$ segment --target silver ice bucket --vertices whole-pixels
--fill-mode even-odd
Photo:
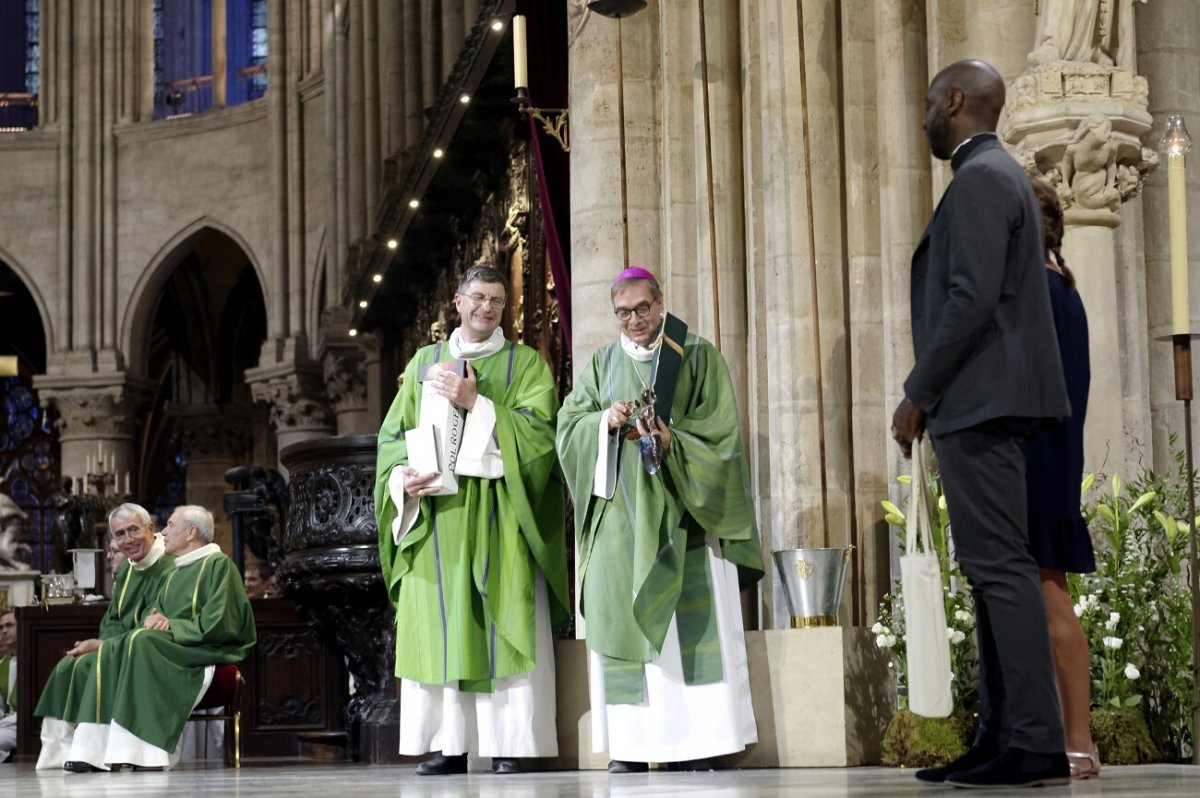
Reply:
[[[838,625],[838,616],[852,548],[813,548],[791,549],[772,552],[783,585],[793,628],[806,628]]]

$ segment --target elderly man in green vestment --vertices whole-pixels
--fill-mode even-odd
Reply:
[[[437,752],[417,768],[419,776],[466,772],[468,750],[492,759],[493,773],[519,772],[518,758],[557,756],[555,685],[551,630],[568,618],[564,499],[554,451],[554,421],[558,398],[548,365],[534,349],[506,340],[499,326],[507,296],[507,280],[493,267],[474,266],[461,278],[454,301],[462,322],[446,342],[421,348],[405,369],[402,385],[379,432],[375,497],[381,561],[386,587],[396,608],[396,675],[401,678],[400,753],[410,755]],[[418,474],[411,432],[422,424],[423,395],[430,409],[449,402],[466,413],[460,447],[450,475],[431,470]],[[446,476],[453,476],[458,490],[445,489]]]
[[[151,768],[171,768],[175,763],[179,739],[190,711],[210,686],[216,665],[240,662],[257,640],[252,611],[236,567],[212,540],[214,532],[212,514],[202,506],[186,505],[175,509],[163,532],[166,553],[174,557],[175,570],[166,576],[154,595],[146,598],[148,610],[139,626],[104,645],[94,679],[85,684],[81,704],[92,708],[95,720],[80,720],[74,731],[69,771],[106,770],[115,764],[128,764]],[[110,660],[103,656],[106,647],[115,653]]]
[[[124,503],[112,510],[107,518],[112,541],[125,559],[115,576],[113,596],[100,624],[98,637],[76,642],[51,673],[34,712],[35,716],[43,717],[38,768],[59,768],[72,759],[69,753],[77,722],[95,720],[95,706],[82,706],[81,701],[86,685],[93,680],[95,666],[104,643],[140,626],[149,610],[147,599],[155,595],[163,579],[174,570],[174,558],[166,553],[162,536],[156,534],[154,522],[146,509],[138,504]],[[113,653],[111,646],[105,659]]]
[[[694,335],[664,345],[663,296],[656,278],[646,270],[632,266],[616,278],[610,292],[621,332],[620,340],[601,348],[582,371],[559,413],[557,448],[574,501],[580,599],[588,650],[594,750],[611,754],[610,772],[645,771],[649,762],[666,763],[678,769],[707,769],[712,757],[740,751],[758,739],[751,703],[739,591],[763,576],[763,569],[731,381],[724,359],[710,343]],[[646,418],[635,402],[651,388],[663,393],[675,391],[667,417]],[[658,373],[658,350],[668,346],[679,354],[677,377]],[[662,465],[652,473],[644,465],[642,439],[656,439]]]

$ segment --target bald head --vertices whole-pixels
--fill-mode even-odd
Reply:
[[[1005,88],[1003,79],[994,67],[980,60],[971,59],[957,62],[946,67],[935,76],[927,92],[925,129],[934,156],[947,160],[957,145],[967,138],[982,132],[994,132],[1005,101]]]

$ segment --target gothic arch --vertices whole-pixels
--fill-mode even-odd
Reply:
[[[29,293],[33,300],[39,316],[45,341],[47,360],[57,350],[55,329],[53,323],[53,316],[50,312],[36,282],[32,278],[28,270],[4,248],[0,246],[0,262],[14,273]]]
[[[206,229],[221,233],[234,242],[247,257],[255,274],[266,305],[268,330],[278,329],[277,319],[272,318],[271,305],[267,300],[267,283],[259,257],[243,236],[230,226],[209,216],[201,216],[175,234],[162,245],[143,270],[131,293],[123,318],[120,333],[121,349],[126,353],[127,365],[132,373],[142,377],[146,362],[146,348],[154,311],[160,292],[175,267],[188,251],[187,245]]]

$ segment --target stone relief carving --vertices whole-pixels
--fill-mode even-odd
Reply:
[[[1059,61],[1089,62],[1133,72],[1136,52],[1133,3],[1143,3],[1148,0],[1041,0],[1038,9],[1038,33],[1034,50],[1029,56],[1031,63],[1037,64]]]
[[[171,412],[177,427],[177,435],[184,451],[189,457],[214,455],[231,457],[236,460],[246,460],[252,448],[252,438],[249,419],[240,416],[229,408],[217,408],[209,406],[206,412]],[[187,411],[187,407],[178,409]]]
[[[120,385],[98,388],[70,390],[60,392],[43,390],[42,395],[57,411],[58,416],[54,423],[61,441],[79,438],[132,438],[134,431],[137,411],[142,396]]]
[[[337,408],[341,410],[366,407],[367,400],[366,352],[357,347],[339,346],[327,351],[323,360],[325,385],[327,394]]]

